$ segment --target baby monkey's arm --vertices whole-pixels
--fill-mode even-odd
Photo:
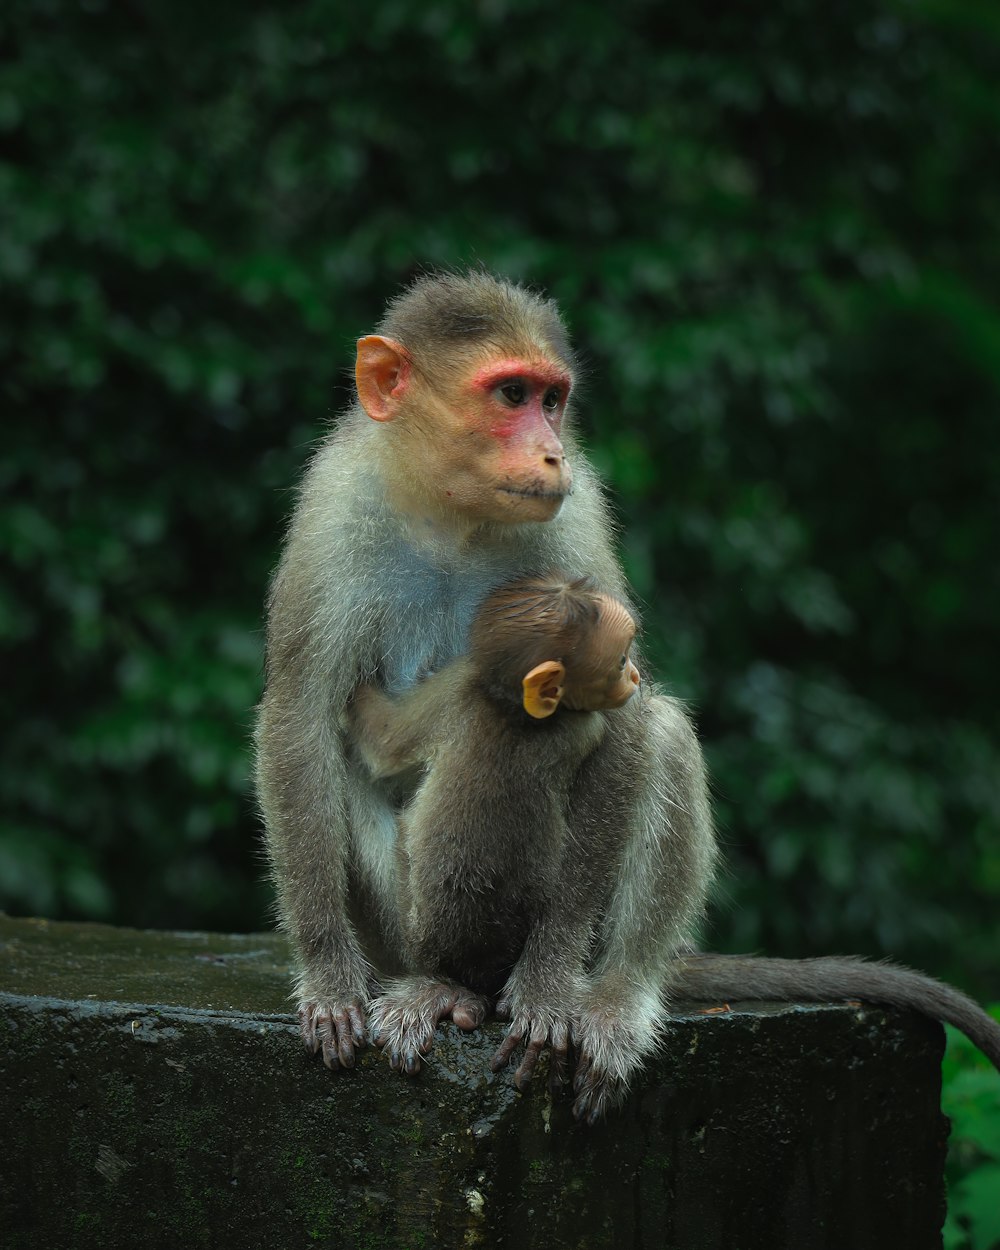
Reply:
[[[350,732],[366,765],[375,778],[392,776],[418,764],[426,763],[445,734],[458,728],[448,722],[462,713],[467,701],[465,695],[471,675],[471,666],[467,659],[457,659],[426,679],[404,695],[391,696],[369,683],[357,687],[346,710]]]

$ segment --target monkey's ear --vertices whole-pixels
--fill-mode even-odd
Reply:
[[[372,419],[379,421],[390,421],[398,415],[399,405],[409,380],[410,364],[404,348],[394,341],[377,335],[369,335],[358,340],[355,373],[358,397],[363,408]]]
[[[563,695],[563,684],[565,677],[565,669],[562,662],[551,660],[538,665],[529,672],[522,680],[523,692],[523,707],[533,718],[542,719],[552,715],[556,710]]]

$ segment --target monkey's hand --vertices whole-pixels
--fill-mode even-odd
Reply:
[[[392,1070],[414,1075],[420,1071],[422,1058],[429,1052],[437,1025],[442,1020],[450,1017],[459,1028],[469,1031],[479,1026],[485,1017],[487,1008],[486,1000],[454,982],[415,976],[400,979],[387,985],[383,994],[372,1001],[369,1008],[372,1037],[376,1045],[388,1053]]]
[[[363,682],[354,691],[344,713],[347,729],[355,744],[362,761],[373,778],[388,776],[400,770],[400,761],[396,759],[397,752],[392,749],[393,741],[394,706],[392,701],[384,692],[369,684]]]
[[[620,994],[609,993],[598,983],[587,997],[574,1019],[571,1036],[579,1055],[573,1085],[574,1095],[573,1114],[578,1121],[593,1125],[608,1111],[620,1104],[626,1096],[632,1075],[640,1068],[644,1059],[658,1044],[663,1011],[658,994],[636,991]]]
[[[367,738],[376,739],[384,732],[392,710],[391,702],[386,694],[369,683],[361,683],[354,690],[345,710],[346,723],[352,735],[363,740]]]
[[[516,1051],[523,1046],[524,1052],[513,1079],[516,1088],[522,1092],[528,1087],[542,1051],[548,1046],[550,1052],[549,1069],[549,1085],[553,1092],[565,1084],[570,1033],[571,1011],[555,1006],[539,1005],[529,1006],[517,996],[506,991],[495,1007],[498,1018],[511,1020],[507,1034],[491,1061],[491,1070],[497,1072],[506,1066]]]
[[[310,1054],[321,1053],[325,1065],[332,1070],[355,1067],[355,1048],[362,1049],[367,1043],[364,1009],[360,999],[354,998],[335,1004],[304,1000],[299,1004],[298,1017],[303,1041]]]

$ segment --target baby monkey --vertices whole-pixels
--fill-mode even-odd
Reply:
[[[573,907],[593,934],[617,856],[617,831],[601,835],[602,845],[584,845],[568,836],[567,811],[574,779],[608,731],[606,713],[625,704],[640,684],[639,672],[629,657],[637,626],[623,603],[594,589],[587,578],[570,581],[555,575],[526,578],[503,586],[485,599],[471,627],[469,651],[398,698],[365,684],[356,690],[347,713],[361,756],[374,778],[390,778],[418,766],[426,770],[401,812],[395,872],[404,966],[371,1007],[374,1039],[389,1051],[392,1067],[414,1073],[430,1046],[436,1022],[447,1013],[465,1028],[480,1023],[491,1000],[515,1022],[493,1065],[502,1067],[523,1039],[527,1049],[515,1079],[520,1087],[527,1083],[543,1045],[516,1029],[525,989],[560,984],[559,965],[571,955],[544,940],[548,923],[562,908]],[[572,1003],[552,1003],[554,1015],[553,1078],[562,1080]]]

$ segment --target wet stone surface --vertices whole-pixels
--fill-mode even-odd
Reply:
[[[332,1074],[302,1051],[290,1009],[288,948],[274,935],[173,934],[0,918],[0,1242],[5,1247],[375,1247],[595,1247],[703,1250],[939,1248],[947,1123],[939,1112],[942,1029],[918,1016],[869,1006],[733,1005],[716,1015],[693,1003],[679,1010],[663,1046],[622,1110],[594,1130],[573,1123],[569,1096],[549,1098],[543,1076],[524,1097],[487,1067],[503,1029],[495,1021],[470,1036],[444,1026],[426,1071],[416,1080],[394,1075],[377,1052],[366,1051],[354,1073]]]

